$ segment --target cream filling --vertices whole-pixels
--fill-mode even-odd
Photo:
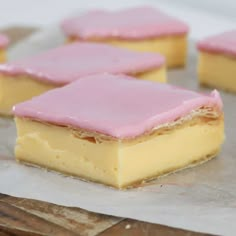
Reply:
[[[187,122],[166,131],[160,132],[144,139],[135,139],[131,141],[119,140],[103,140],[97,141],[92,137],[80,137],[70,128],[47,124],[22,118],[16,118],[17,131],[18,135],[15,151],[16,159],[20,161],[37,165],[58,171],[67,174],[77,176],[84,179],[98,182],[119,188],[131,186],[135,183],[187,167],[194,163],[201,162],[216,155],[224,139],[224,126],[223,117],[215,119],[207,118],[200,118],[193,122]]]
[[[167,67],[171,68],[172,67],[177,67],[184,66],[186,63],[187,49],[187,35],[182,35],[180,36],[171,36],[161,37],[149,39],[136,40],[114,39],[90,39],[86,41],[88,41],[105,43],[120,47],[125,48],[136,51],[147,52],[154,52],[162,54],[166,59]],[[72,38],[68,40],[71,41],[79,40],[80,39]]]
[[[235,58],[231,57],[221,54],[202,52],[201,51],[199,55],[198,68],[198,72],[199,82],[202,84],[210,86],[216,88],[220,88],[229,91],[236,92],[236,56]]]
[[[2,63],[6,61],[6,54],[5,49],[0,49],[0,63]]]
[[[32,98],[33,97],[41,94],[47,91],[56,87],[54,85],[38,81],[25,76],[20,76],[16,78],[9,76],[4,75],[0,75],[0,114],[5,115],[11,115],[13,106],[19,103]]]

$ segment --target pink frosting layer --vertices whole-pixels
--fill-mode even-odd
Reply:
[[[120,75],[101,74],[91,76],[81,79],[62,88],[52,90],[42,95],[15,106],[13,111],[16,116],[25,117],[61,125],[76,127],[109,135],[120,139],[136,137],[145,133],[162,124],[173,121],[188,114],[193,110],[197,109],[203,106],[212,107],[216,107],[220,111],[222,108],[222,102],[218,92],[214,91],[209,95],[205,95],[166,84],[157,83],[148,81],[140,81],[124,75]]]
[[[133,74],[147,71],[153,69],[157,69],[165,64],[165,60],[163,56],[155,53],[144,53],[131,51],[103,44],[93,43],[75,43],[73,44],[69,44],[65,46],[48,51],[39,55],[21,60],[0,65],[0,74],[21,75],[28,75],[34,78],[56,84],[67,84],[81,77],[104,72],[116,74],[120,73],[129,74]]]
[[[209,37],[198,42],[197,47],[200,51],[205,51],[209,52],[218,53],[228,54],[234,56],[236,56],[236,30],[231,30],[233,31],[226,32],[216,35]]]
[[[62,23],[62,29],[67,36],[71,36],[78,37],[82,39],[97,38],[111,38],[134,39],[152,38],[154,37],[172,35],[180,35],[188,33],[188,26],[181,21],[173,17],[169,16],[157,9],[149,7],[139,7],[130,9],[122,10],[114,12],[103,11],[103,10],[92,11],[80,16],[64,20]]]
[[[9,41],[8,37],[2,34],[0,34],[0,48],[4,48],[8,46],[9,42]]]

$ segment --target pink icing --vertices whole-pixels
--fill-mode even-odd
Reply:
[[[110,46],[105,44],[91,43],[74,43],[59,48],[53,49],[42,54],[21,60],[0,65],[0,74],[20,75],[25,74],[37,79],[47,81],[56,84],[67,84],[81,77],[93,74],[102,73],[106,72],[115,74],[119,73],[130,74],[142,72],[152,69],[158,68],[164,65],[165,61],[164,57],[156,53],[150,53],[136,52]]]
[[[155,127],[162,124],[173,121],[188,114],[193,110],[204,106],[211,107],[215,107],[220,111],[222,108],[222,102],[218,92],[214,91],[209,95],[205,95],[195,92],[165,84],[157,83],[149,81],[137,80],[124,75],[120,75],[101,74],[87,77],[79,80],[64,87],[52,90],[42,95],[17,105],[12,109],[15,115],[21,117],[27,117],[56,124],[76,127],[109,135],[121,139],[135,137],[153,129]]]
[[[215,53],[221,53],[228,54],[234,56],[236,56],[236,30],[231,30],[233,31],[226,32],[216,35],[209,37],[198,42],[197,47],[200,51],[205,51]]]
[[[72,36],[77,37],[82,39],[97,38],[111,38],[134,39],[153,38],[153,37],[173,35],[180,35],[188,33],[188,26],[181,21],[173,17],[169,16],[157,9],[149,7],[138,7],[140,8],[135,8],[111,12],[101,10],[99,11],[92,11],[80,16],[64,20],[62,23],[62,29],[67,36]]]
[[[2,34],[0,34],[0,48],[4,48],[8,46],[9,42],[9,41],[8,37]]]

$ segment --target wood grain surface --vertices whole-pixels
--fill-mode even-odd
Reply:
[[[0,236],[38,236],[42,235],[71,236],[77,235],[84,236],[108,236],[112,235],[117,236],[145,236],[160,235],[169,236],[205,236],[210,234],[197,233],[165,226],[138,221],[110,216],[94,213],[78,208],[65,207],[40,201],[18,198],[0,194]],[[26,37],[36,30],[35,28],[11,27],[11,28],[0,30],[9,36],[11,40],[11,45]]]

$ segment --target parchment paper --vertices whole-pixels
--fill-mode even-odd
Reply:
[[[187,229],[220,235],[236,235],[236,226],[235,222],[236,218],[236,157],[235,153],[236,141],[236,129],[235,125],[236,117],[236,96],[232,94],[221,92],[224,103],[226,130],[226,140],[221,153],[217,158],[197,167],[179,172],[149,183],[142,187],[125,191],[120,191],[96,184],[84,182],[80,180],[64,176],[33,167],[24,166],[15,162],[13,152],[13,148],[16,137],[14,124],[12,120],[4,118],[0,118],[0,192],[14,196],[41,200],[67,206],[79,207],[92,211],[116,216],[120,216]],[[63,37],[57,27],[52,27],[34,35],[30,38],[19,44],[10,51],[10,59],[18,58],[27,55],[58,45],[64,41]],[[198,90],[196,75],[196,52],[191,41],[188,64],[185,69],[171,70],[168,74],[171,83]],[[200,89],[204,91],[208,91],[208,89]]]

